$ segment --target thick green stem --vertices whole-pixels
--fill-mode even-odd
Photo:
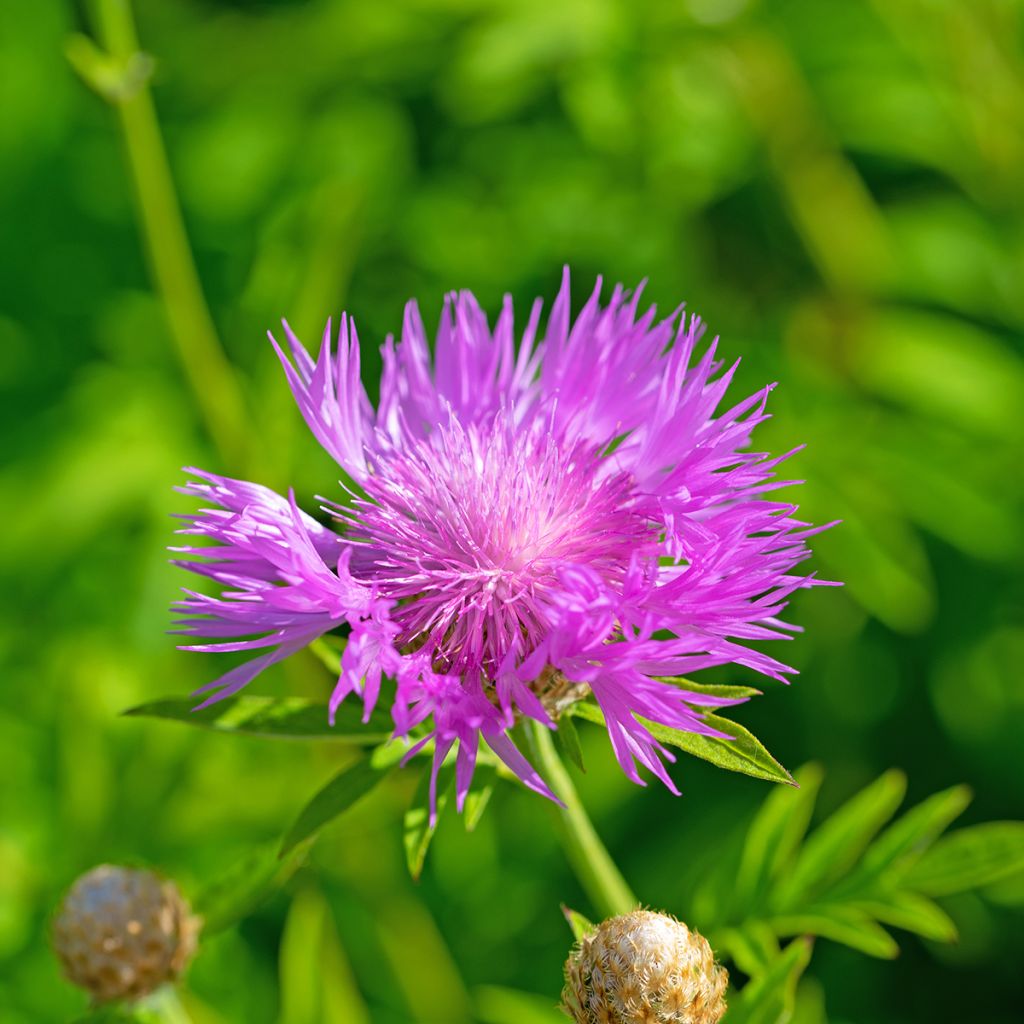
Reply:
[[[635,910],[639,903],[597,833],[580,799],[570,776],[557,752],[549,729],[538,723],[531,723],[533,744],[543,774],[565,806],[559,810],[561,825],[561,836],[567,857],[583,888],[603,917],[619,915]]]
[[[227,465],[241,465],[246,453],[245,406],[237,378],[225,354],[203,294],[181,212],[150,90],[144,76],[120,94],[106,93],[119,116],[135,193],[141,232],[153,279],[164,304],[171,336],[210,437]],[[128,70],[141,59],[129,0],[92,0],[97,39],[109,58]]]

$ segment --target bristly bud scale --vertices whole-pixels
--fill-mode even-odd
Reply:
[[[714,953],[705,938],[668,914],[639,910],[606,920],[579,941],[566,963],[563,1009],[578,1024],[718,1024],[726,1011],[725,994],[729,974],[715,962]]]

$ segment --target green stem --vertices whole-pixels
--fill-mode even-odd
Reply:
[[[580,799],[570,776],[557,752],[549,729],[537,722],[532,722],[532,740],[542,773],[565,806],[559,810],[561,822],[561,838],[567,857],[585,892],[603,916],[621,915],[637,908],[638,901],[598,835]]]
[[[140,1007],[144,1007],[145,1015],[140,1015],[140,1019],[153,1024],[193,1024],[191,1017],[183,1005],[174,986],[166,983],[144,1000]]]
[[[245,407],[239,383],[224,352],[202,290],[182,216],[150,90],[143,79],[120,95],[107,95],[118,112],[135,193],[141,232],[154,282],[163,302],[171,336],[210,438],[227,464],[242,464],[246,453]],[[141,58],[129,0],[93,0],[93,11],[98,40],[111,59],[128,69]]]

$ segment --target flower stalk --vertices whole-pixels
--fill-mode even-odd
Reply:
[[[154,283],[164,305],[170,333],[206,429],[221,458],[229,465],[244,464],[247,452],[244,403],[240,385],[222,347],[200,283],[148,83],[152,62],[140,52],[129,0],[94,0],[91,7],[99,51],[80,36],[70,42],[68,56],[82,77],[114,107],[119,119],[136,200],[141,234]]]
[[[531,722],[531,740],[539,767],[554,792],[564,804],[558,811],[561,824],[559,834],[569,862],[586,894],[603,918],[626,914],[636,909],[639,903],[593,826],[568,772],[557,752],[549,729],[538,722]]]

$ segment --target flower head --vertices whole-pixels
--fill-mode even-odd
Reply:
[[[54,947],[70,980],[90,993],[96,1003],[141,997],[181,975],[194,953],[200,925],[174,884],[149,872],[101,864],[80,877],[68,892],[53,926]]]
[[[434,771],[457,743],[457,803],[465,799],[481,739],[533,789],[552,795],[507,735],[519,715],[553,725],[566,700],[592,693],[604,714],[613,748],[627,776],[640,783],[639,764],[677,791],[663,763],[673,759],[637,718],[720,737],[703,719],[700,708],[734,702],[693,692],[665,678],[730,661],[781,679],[792,669],[741,642],[783,637],[793,628],[778,619],[792,591],[818,581],[795,573],[816,530],[796,518],[796,506],[767,499],[781,459],[748,450],[752,430],[764,420],[769,386],[735,405],[722,407],[736,365],[724,370],[713,342],[698,353],[704,325],[681,310],[662,321],[619,287],[602,306],[600,281],[579,315],[571,321],[568,273],[539,340],[540,302],[536,303],[517,343],[509,298],[492,329],[470,293],[448,297],[432,354],[417,306],[408,304],[400,342],[385,340],[379,406],[372,407],[360,378],[360,348],[354,324],[344,316],[335,341],[329,324],[315,360],[285,324],[285,349],[272,338],[293,394],[312,433],[354,484],[351,501],[320,499],[334,524],[327,528],[286,498],[259,485],[194,471],[183,491],[207,503],[180,531],[203,541],[178,549],[183,566],[220,584],[217,597],[189,591],[178,605],[183,632],[209,640],[189,649],[260,652],[202,690],[209,702],[234,693],[265,668],[339,626],[349,635],[330,712],[354,692],[370,715],[387,681],[397,735],[415,735],[414,751],[434,740]]]
[[[714,955],[706,939],[670,915],[641,910],[606,920],[579,942],[566,963],[563,1007],[577,1024],[717,1024],[726,1011],[725,994],[729,974],[715,963]]]

